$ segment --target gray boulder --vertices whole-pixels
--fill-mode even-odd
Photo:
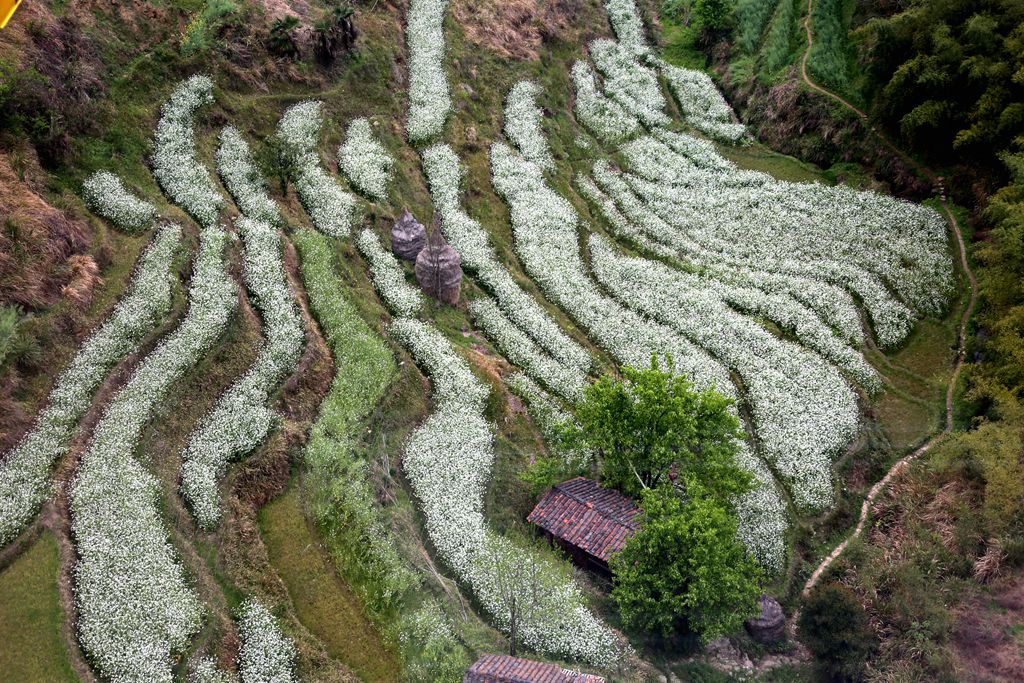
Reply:
[[[398,258],[414,262],[425,244],[427,236],[425,227],[415,219],[408,210],[404,210],[393,228],[391,234],[392,251]]]
[[[761,644],[772,644],[780,642],[785,638],[786,620],[784,612],[780,604],[774,599],[764,594],[760,600],[760,616],[744,621],[744,626],[752,638]]]
[[[415,264],[416,277],[422,289],[431,296],[451,305],[456,305],[459,301],[462,273],[460,256],[445,240],[439,228],[436,224],[428,236],[426,244],[418,254]]]

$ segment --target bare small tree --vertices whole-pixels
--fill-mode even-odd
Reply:
[[[477,569],[488,574],[496,587],[501,607],[507,620],[509,639],[509,655],[515,656],[519,648],[522,629],[531,624],[558,618],[562,604],[557,598],[560,585],[565,579],[563,570],[557,563],[544,559],[537,548],[517,546],[499,537],[492,537],[485,548],[477,557]]]

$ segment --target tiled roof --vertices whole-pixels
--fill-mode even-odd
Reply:
[[[607,562],[613,553],[622,549],[626,542],[635,532],[638,526],[635,520],[640,511],[630,498],[614,490],[602,488],[592,480],[579,477],[557,485],[543,497],[528,517],[528,521],[537,525],[559,538],[595,557]]]
[[[554,664],[543,663],[504,655],[484,654],[465,673],[462,683],[604,683],[605,679],[598,676],[565,670]]]

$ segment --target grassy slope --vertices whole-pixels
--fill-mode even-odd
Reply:
[[[46,532],[0,575],[0,669],[5,680],[27,683],[58,683],[77,680],[66,655],[60,633],[61,626],[64,616],[57,594],[59,559],[57,544],[51,533]]]
[[[264,508],[260,514],[260,525],[271,563],[285,582],[300,621],[323,642],[328,653],[346,664],[362,679],[370,683],[385,683],[398,680],[399,666],[395,653],[382,642],[380,635],[364,614],[361,602],[338,577],[324,555],[320,541],[313,534],[303,514],[299,491],[294,488]]]

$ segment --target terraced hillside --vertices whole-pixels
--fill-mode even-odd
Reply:
[[[62,296],[20,302],[14,323],[36,346],[5,360],[4,452],[0,465],[0,623],[27,619],[41,608],[15,596],[31,580],[61,632],[39,640],[39,664],[24,680],[177,681],[457,681],[476,656],[515,644],[527,655],[618,680],[654,680],[699,646],[685,638],[658,640],[624,628],[602,578],[575,569],[524,521],[536,498],[519,474],[548,454],[567,471],[596,474],[598,453],[563,449],[558,433],[594,378],[659,360],[696,386],[725,394],[742,427],[736,458],[757,485],[735,501],[739,540],[766,576],[764,589],[791,609],[816,562],[851,526],[867,485],[944,423],[963,286],[946,219],[935,208],[832,182],[818,169],[770,152],[750,137],[706,73],[676,65],[661,53],[654,3],[614,0],[309,3],[212,1],[106,5],[41,3],[22,9],[23,26],[0,40],[2,63],[46,79],[45,58],[58,43],[91,92],[74,94],[93,122],[67,117],[61,144],[36,160],[12,140],[2,155],[23,206],[35,200],[69,216],[84,235],[59,254]],[[404,209],[434,230],[426,249],[454,248],[464,272],[456,299],[432,298],[416,283],[422,269],[395,256],[390,231]],[[6,228],[23,264],[51,253],[41,230],[19,220],[13,207]],[[87,294],[74,299],[77,272],[92,272]],[[21,658],[14,648],[0,645],[0,670]],[[1,278],[29,280],[0,260]],[[44,585],[24,564],[56,580]]]

